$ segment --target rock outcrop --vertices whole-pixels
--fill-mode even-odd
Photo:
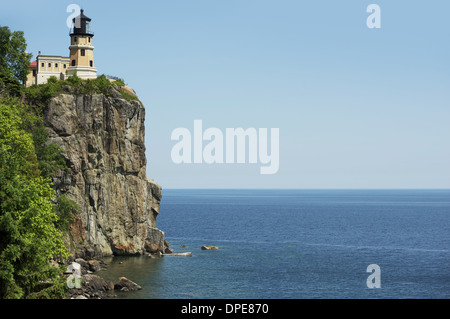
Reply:
[[[118,87],[112,86],[106,94],[75,94],[69,86],[64,93],[52,98],[44,115],[45,125],[48,131],[51,143],[57,143],[65,152],[65,159],[70,169],[61,172],[53,181],[57,192],[66,194],[80,206],[80,211],[71,227],[70,232],[76,257],[84,257],[87,253],[89,258],[113,255],[125,255],[142,254],[146,251],[165,251],[166,247],[163,232],[156,228],[156,219],[160,209],[161,187],[146,175],[145,134],[145,108],[139,100],[124,99]]]
[[[205,245],[200,248],[203,250],[217,250],[220,248],[216,246]]]

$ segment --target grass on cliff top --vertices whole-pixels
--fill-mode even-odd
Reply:
[[[137,100],[136,96],[127,92],[122,89],[125,85],[124,81],[121,79],[115,79],[114,81],[110,81],[104,74],[94,79],[89,79],[85,80],[80,78],[75,74],[64,80],[58,80],[55,76],[49,77],[47,84],[35,85],[25,88],[25,98],[33,105],[45,107],[51,98],[61,93],[69,91],[78,94],[103,94],[107,96],[111,96],[111,88],[116,87],[124,99],[129,101],[132,100]]]

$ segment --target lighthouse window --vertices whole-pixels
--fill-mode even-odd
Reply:
[[[55,68],[58,68],[58,63],[55,63]]]
[[[91,40],[91,37],[88,37],[88,41],[90,44]]]
[[[65,69],[66,68],[66,64],[63,64],[63,68]]]
[[[81,49],[81,56],[85,56],[85,49]]]
[[[90,67],[93,67],[93,62],[94,61],[90,60]]]
[[[77,37],[74,37],[74,42],[77,43]]]
[[[41,63],[41,67],[44,68],[45,64],[43,63]]]
[[[72,66],[75,66],[75,60],[72,60]]]
[[[48,67],[51,68],[51,63],[48,63]]]

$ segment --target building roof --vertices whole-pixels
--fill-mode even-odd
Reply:
[[[72,19],[73,22],[75,22],[75,19],[85,20],[87,21],[91,21],[91,19],[85,15],[84,16],[84,11],[82,8],[80,11],[80,15]]]
[[[39,59],[46,58],[57,58],[70,59],[70,57],[66,57],[54,55],[39,55],[38,57]]]
[[[36,60],[34,61],[27,67],[32,68],[38,67],[37,66],[37,61]]]

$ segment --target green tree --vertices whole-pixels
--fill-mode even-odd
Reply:
[[[11,32],[8,26],[0,26],[0,69],[8,70],[13,78],[21,83],[25,82],[29,71],[28,66],[29,66],[32,55],[26,52],[26,46],[27,46],[23,31],[17,31]]]
[[[20,82],[13,78],[8,70],[0,67],[0,94],[10,95],[11,96],[20,97],[22,93],[23,89],[23,87]]]
[[[56,223],[57,228],[63,231],[69,231],[69,225],[74,222],[74,217],[80,210],[80,208],[76,202],[68,198],[67,194],[61,194],[56,200],[56,204],[54,208],[59,218],[57,224]]]
[[[20,298],[36,294],[40,289],[42,281],[52,280],[57,281],[61,270],[53,266],[49,262],[51,258],[67,258],[69,254],[64,244],[61,232],[57,230],[55,225],[58,221],[58,217],[54,209],[52,200],[56,196],[48,180],[43,179],[36,168],[38,163],[34,150],[32,135],[24,130],[21,116],[24,106],[16,100],[0,98],[0,298]]]
[[[59,170],[66,170],[67,166],[63,156],[63,149],[56,144],[52,143],[48,143],[49,137],[44,125],[40,121],[32,130],[32,136],[39,169],[42,177],[47,178],[51,178]]]

